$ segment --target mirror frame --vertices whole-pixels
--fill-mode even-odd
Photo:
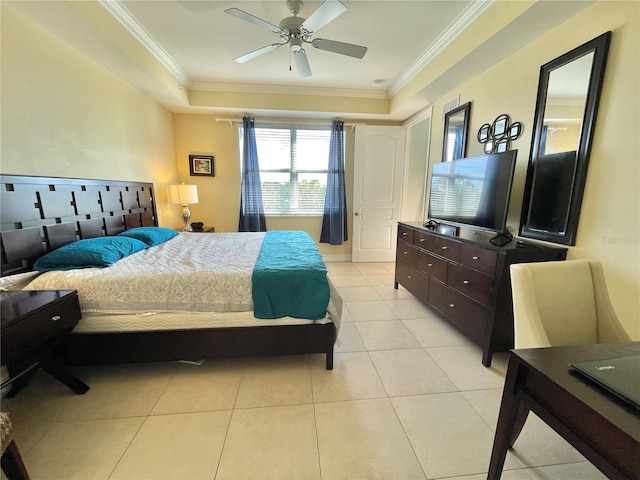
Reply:
[[[540,72],[530,155],[524,192],[519,235],[525,237],[567,245],[575,245],[577,231],[583,195],[586,182],[587,171],[599,101],[604,77],[605,68],[611,36],[611,30],[549,62],[540,68]],[[535,173],[541,157],[540,152],[549,79],[551,72],[591,52],[594,54],[579,142],[576,152],[576,164],[574,173],[573,184],[565,186],[571,190],[565,231],[544,231],[532,228],[529,224],[529,214],[536,202],[535,192],[533,188]]]
[[[442,161],[447,161],[448,141],[450,119],[461,114],[463,115],[463,132],[461,150],[462,156],[458,158],[465,158],[466,154],[466,146],[468,134],[470,109],[471,102],[468,102],[447,112],[444,117],[444,134],[443,138]],[[451,158],[454,160],[457,158]]]

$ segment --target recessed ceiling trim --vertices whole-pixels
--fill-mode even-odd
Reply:
[[[184,70],[180,66],[160,45],[155,39],[137,20],[133,15],[121,2],[112,0],[98,0],[101,5],[133,35],[158,61],[164,65],[177,80],[183,85],[189,87],[191,84],[191,80]]]
[[[378,90],[313,87],[286,85],[250,84],[214,82],[192,82],[190,90],[206,91],[254,93],[264,94],[303,95],[314,96],[364,98],[388,100],[386,92]]]
[[[471,1],[467,8],[438,36],[437,40],[428,47],[405,72],[396,79],[389,89],[389,96],[394,96],[416,75],[425,67],[465,29],[492,4],[494,0],[480,0],[476,1]]]

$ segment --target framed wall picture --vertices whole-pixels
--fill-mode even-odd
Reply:
[[[487,124],[482,125],[479,130],[477,136],[478,140],[480,143],[484,143],[488,141],[490,133],[491,126],[487,123]]]
[[[520,137],[521,134],[523,129],[522,124],[519,122],[515,122],[509,126],[508,135],[509,140],[514,140]]]
[[[215,155],[189,155],[189,167],[191,176],[215,176]]]
[[[510,120],[508,114],[502,114],[497,117],[494,121],[492,127],[492,136],[497,138],[503,136],[505,133]]]
[[[509,150],[509,140],[505,138],[504,138],[500,140],[494,145],[494,153],[501,153],[505,152]]]

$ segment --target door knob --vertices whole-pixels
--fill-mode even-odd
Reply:
[[[358,212],[354,212],[355,217],[356,216],[359,216],[361,214]]]

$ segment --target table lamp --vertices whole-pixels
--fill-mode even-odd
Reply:
[[[189,204],[197,204],[198,202],[197,185],[185,185],[184,183],[180,185],[170,185],[170,198],[172,203],[182,205],[182,215],[184,222],[183,231],[193,231],[189,223],[191,215],[189,208]]]

